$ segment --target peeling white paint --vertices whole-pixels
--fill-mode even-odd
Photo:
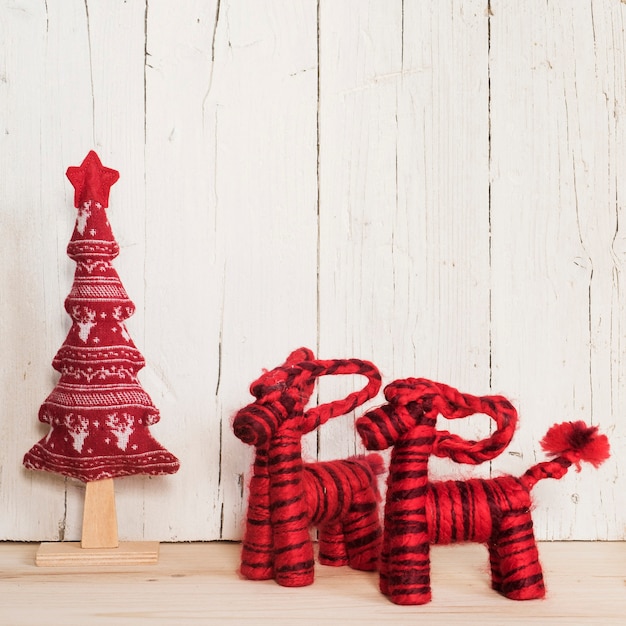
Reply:
[[[375,361],[386,380],[420,375],[440,380],[470,393],[504,393],[520,410],[520,426],[510,450],[488,466],[473,469],[433,462],[434,475],[518,474],[543,458],[539,442],[553,422],[582,419],[597,423],[610,437],[614,456],[598,471],[588,468],[558,481],[542,481],[534,491],[536,531],[541,539],[626,539],[626,392],[623,210],[626,196],[626,8],[623,2],[464,0],[411,2],[306,0],[235,3],[216,0],[179,3],[175,11],[165,2],[31,3],[21,12],[0,1],[0,109],[5,130],[0,147],[0,221],[4,238],[0,284],[0,405],[0,485],[5,513],[0,520],[0,539],[31,540],[76,539],[80,536],[83,490],[64,478],[23,471],[20,457],[44,434],[36,412],[56,381],[50,363],[70,327],[63,305],[75,268],[65,252],[76,217],[65,169],[96,149],[105,165],[122,173],[111,193],[108,214],[121,251],[114,264],[137,311],[124,325],[147,361],[139,377],[162,414],[153,435],[181,459],[181,472],[169,477],[121,479],[115,483],[121,539],[204,540],[240,537],[252,452],[233,437],[229,418],[250,399],[249,382],[301,344],[313,348],[321,358],[358,357]],[[361,450],[351,416],[333,421],[305,441],[307,457],[339,458]],[[347,393],[359,380],[321,380],[319,402]],[[449,427],[472,438],[489,429],[482,415]]]

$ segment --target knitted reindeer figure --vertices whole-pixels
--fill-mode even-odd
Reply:
[[[304,464],[301,457],[301,437],[332,418],[349,412],[377,394],[380,387],[380,375],[373,363],[357,360],[315,360],[310,350],[302,348],[290,354],[285,364],[263,374],[250,388],[257,401],[239,410],[234,419],[233,428],[238,439],[257,447],[250,487],[246,528],[244,535],[240,571],[246,578],[257,580],[274,578],[279,585],[296,587],[312,584],[314,576],[313,548],[309,534],[309,525],[319,526],[319,562],[329,565],[349,565],[355,569],[372,570],[377,566],[381,536],[376,475],[383,472],[383,459],[376,454],[346,460]],[[368,378],[367,386],[343,399],[304,410],[313,392],[316,380],[322,375],[359,374]]]
[[[357,429],[368,449],[383,449],[393,445],[385,512],[382,556],[380,570],[380,590],[397,604],[423,604],[431,600],[429,545],[469,541],[486,543],[489,551],[493,588],[508,598],[522,600],[544,597],[545,591],[530,512],[531,502],[529,491],[541,478],[562,478],[571,465],[586,461],[597,467],[609,456],[609,447],[607,437],[597,433],[597,427],[588,427],[582,422],[566,423],[550,427],[541,445],[554,459],[534,465],[521,477],[505,476],[489,479],[428,482],[428,459],[431,454],[463,463],[477,464],[500,453],[511,440],[516,421],[516,412],[507,400],[498,396],[475,397],[427,380],[410,378],[387,385],[385,394],[388,404],[367,413],[357,420]],[[489,437],[477,443],[434,429],[438,413],[449,419],[463,417],[474,413],[484,413],[495,419],[498,429]]]

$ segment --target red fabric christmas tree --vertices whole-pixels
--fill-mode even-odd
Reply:
[[[162,447],[150,434],[149,426],[159,421],[159,413],[137,379],[137,373],[146,363],[126,330],[125,322],[136,310],[111,263],[120,252],[106,215],[110,187],[118,180],[119,172],[102,166],[96,153],[91,151],[80,166],[68,168],[67,175],[75,189],[74,201],[78,214],[72,237],[67,249],[68,254],[77,264],[73,286],[65,302],[65,309],[72,319],[72,325],[67,337],[51,364],[62,376],[39,410],[39,420],[50,425],[50,431],[24,456],[24,465],[29,468],[59,473],[86,482],[127,475],[175,473],[179,467],[178,459]]]

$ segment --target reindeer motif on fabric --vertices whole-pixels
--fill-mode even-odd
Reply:
[[[431,454],[462,463],[477,464],[501,454],[511,440],[517,420],[517,413],[511,404],[501,396],[476,397],[428,380],[410,378],[393,382],[385,388],[386,405],[369,412],[357,420],[356,425],[366,448],[381,450],[393,445],[388,482],[380,572],[380,590],[397,604],[424,604],[431,600],[429,545],[470,541],[488,544],[493,588],[508,598],[522,600],[541,598],[546,593],[533,531],[530,490],[542,478],[562,478],[571,465],[586,461],[597,467],[609,456],[608,438],[582,422],[566,423],[553,426],[541,442],[544,450],[555,458],[533,466],[521,477],[505,476],[489,479],[428,482],[428,461]],[[465,417],[474,413],[486,414],[495,420],[497,428],[491,436],[478,442],[466,440],[435,428],[438,414],[450,419]]]
[[[383,459],[376,454],[329,462],[302,463],[301,438],[333,417],[348,413],[376,395],[380,388],[380,375],[374,364],[356,359],[340,360],[316,360],[310,350],[302,348],[292,353],[284,364],[265,373],[250,386],[256,401],[238,411],[233,422],[234,432],[240,440],[256,447],[241,560],[241,574],[252,580],[274,579],[282,586],[304,586],[312,583],[314,578],[314,556],[308,528],[313,525],[319,528],[319,562],[329,565],[349,565],[355,569],[372,570],[376,568],[380,549],[381,531],[378,510],[379,496],[375,476],[383,472]],[[369,379],[365,387],[341,400],[330,402],[305,411],[319,376],[357,374]]]

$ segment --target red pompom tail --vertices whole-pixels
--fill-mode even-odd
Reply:
[[[385,464],[384,460],[380,454],[374,453],[363,455],[356,455],[347,459],[350,460],[363,462],[367,464],[374,475],[378,476],[384,474],[386,470]]]
[[[596,468],[610,457],[610,447],[608,439],[605,434],[598,434],[598,426],[589,426],[583,421],[559,423],[551,427],[541,441],[541,447],[550,455],[563,457],[575,465],[579,471],[581,462],[588,462]]]

